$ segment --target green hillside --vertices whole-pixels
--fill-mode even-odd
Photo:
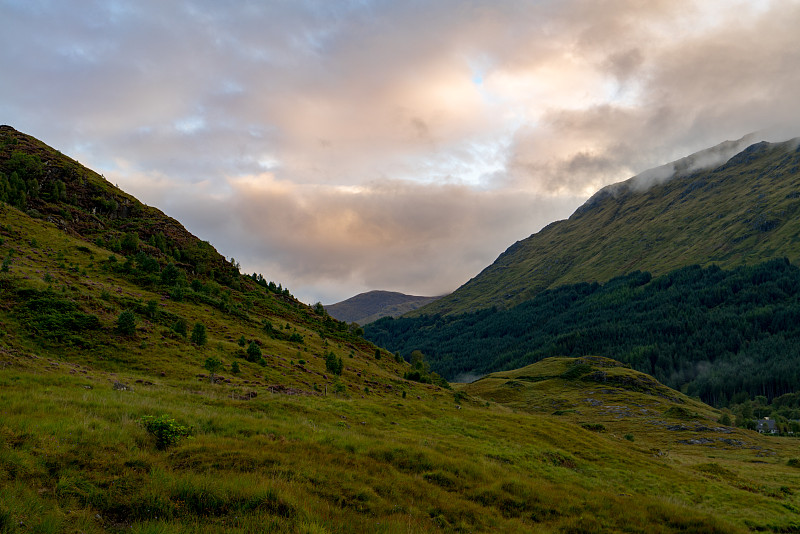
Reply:
[[[796,141],[773,144],[763,142],[751,146],[721,166],[708,170],[679,173],[669,181],[641,190],[636,179],[602,189],[566,220],[553,223],[536,234],[511,246],[491,265],[453,293],[416,311],[410,315],[462,313],[493,306],[508,307],[526,301],[544,289],[568,283],[603,281],[636,270],[648,271],[657,276],[683,266],[716,264],[723,268],[756,263],[775,257],[786,257],[796,264],[800,258],[800,152]]]
[[[0,432],[0,533],[177,533],[642,532],[787,532],[800,528],[800,458],[795,437],[768,437],[716,423],[723,414],[607,359],[555,360],[468,386],[435,385],[402,378],[427,376],[424,362],[415,361],[416,368],[369,343],[320,308],[299,303],[279,284],[244,274],[170,218],[126,195],[97,175],[29,137],[4,127],[0,133]]]

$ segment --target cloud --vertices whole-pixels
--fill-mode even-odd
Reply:
[[[148,203],[160,207],[249,269],[284,283],[307,300],[339,301],[361,290],[381,288],[428,295],[450,291],[489,264],[507,246],[570,212],[602,187],[751,131],[774,141],[799,135],[800,54],[796,36],[800,15],[800,1],[595,0],[388,2],[252,2],[233,5],[209,1],[69,2],[0,0],[0,117],[98,170]]]
[[[579,199],[544,199],[505,191],[478,192],[467,186],[422,184],[411,181],[377,181],[358,187],[295,183],[278,179],[270,173],[231,178],[228,182],[229,193],[213,197],[206,192],[207,184],[184,187],[178,191],[165,187],[166,181],[142,184],[149,191],[159,191],[159,203],[180,220],[194,221],[189,229],[215,244],[224,255],[235,257],[247,272],[258,272],[277,282],[293,281],[290,287],[296,295],[309,302],[322,301],[329,304],[341,298],[341,285],[348,287],[348,291],[365,291],[375,287],[407,291],[411,287],[423,294],[436,295],[452,290],[485,267],[487,258],[494,258],[512,242],[529,234],[531,225],[542,227],[575,204]],[[519,217],[521,211],[529,213],[525,218]]]

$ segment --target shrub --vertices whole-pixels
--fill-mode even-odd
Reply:
[[[261,349],[257,343],[254,341],[248,345],[247,352],[247,360],[253,362],[257,362],[261,359],[262,355]]]
[[[159,450],[163,450],[170,446],[178,443],[181,439],[192,435],[192,429],[178,423],[173,419],[169,418],[165,415],[156,416],[145,416],[140,419],[141,423],[147,431],[155,437],[156,441],[156,445]]]
[[[326,355],[325,360],[326,369],[333,374],[338,376],[342,374],[343,368],[343,363],[341,358],[337,358],[332,351]]]
[[[152,299],[147,302],[146,307],[147,316],[154,320],[157,317],[159,309],[158,306],[158,302],[154,299]]]
[[[161,281],[163,285],[168,286],[173,286],[177,282],[179,274],[179,270],[174,264],[170,262],[164,268],[161,272]]]
[[[117,330],[120,334],[127,335],[134,335],[136,327],[136,321],[135,316],[132,311],[128,310],[124,310],[119,316],[117,320]]]
[[[137,233],[133,232],[129,232],[124,234],[120,243],[121,249],[129,253],[137,252],[139,245],[139,237]]]
[[[292,333],[289,338],[289,342],[304,343],[304,339],[303,336],[298,333]]]
[[[215,374],[219,371],[224,368],[223,362],[218,358],[212,356],[212,357],[207,358],[204,364],[204,368],[209,371],[210,375],[210,380],[212,383],[214,382]]]
[[[185,292],[182,286],[177,286],[173,287],[169,294],[171,300],[178,302],[182,302],[185,297]]]
[[[238,375],[241,371],[238,361],[234,361],[231,365],[231,373],[236,374]]]
[[[187,333],[187,323],[185,319],[179,318],[172,326],[172,330],[186,339]]]
[[[201,346],[205,345],[207,341],[207,335],[206,328],[203,324],[198,322],[194,326],[191,335],[191,342]]]

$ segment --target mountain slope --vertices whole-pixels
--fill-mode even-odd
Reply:
[[[118,253],[144,252],[162,262],[171,262],[190,273],[207,276],[224,285],[237,284],[238,271],[208,243],[195,237],[178,222],[157,209],[146,205],[109,182],[102,176],[36,139],[3,124],[0,132],[0,199],[38,219],[48,221],[63,231]]]
[[[460,313],[493,306],[508,307],[527,300],[544,289],[567,283],[602,281],[636,270],[650,271],[655,276],[691,264],[708,265],[713,263],[723,267],[751,264],[775,257],[786,257],[795,263],[800,259],[800,154],[797,140],[773,144],[762,142],[750,146],[721,165],[707,170],[692,170],[707,153],[605,188],[592,197],[568,219],[551,224],[536,234],[511,246],[491,265],[453,293],[410,314]],[[670,168],[675,170],[671,177],[664,174]]]
[[[384,317],[397,317],[434,301],[441,297],[427,297],[407,295],[397,292],[375,290],[360,294],[338,303],[325,306],[326,311],[333,317],[341,321],[363,325]]]

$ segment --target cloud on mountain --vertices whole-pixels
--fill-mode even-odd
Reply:
[[[285,284],[304,300],[331,302],[374,287],[427,295],[451,291],[492,261],[507,246],[570,212],[599,188],[699,150],[758,130],[769,140],[797,136],[800,119],[800,53],[795,32],[800,23],[800,1],[661,1],[611,0],[383,2],[247,2],[234,4],[195,0],[185,2],[0,0],[0,119],[74,156],[150,204],[159,206],[244,266]]]

